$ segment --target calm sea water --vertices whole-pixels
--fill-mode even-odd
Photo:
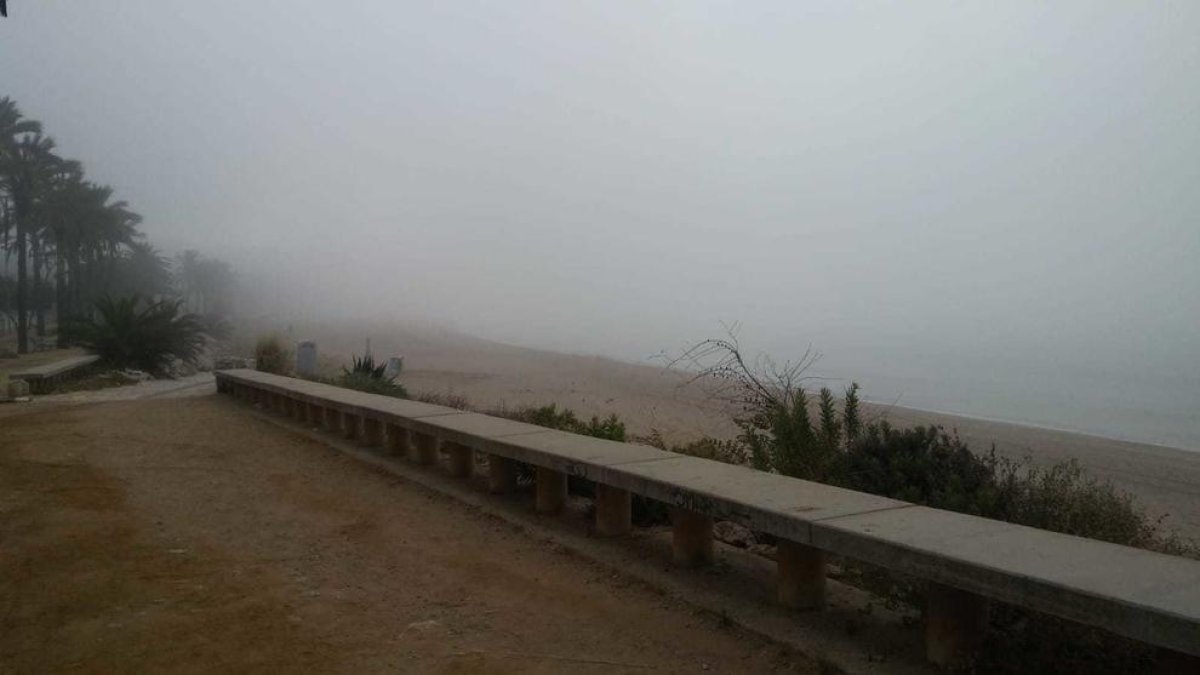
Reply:
[[[1012,364],[991,366],[975,362],[929,364],[913,360],[869,366],[831,363],[825,358],[814,371],[833,378],[833,388],[852,379],[861,383],[865,399],[913,408],[1051,428],[1200,451],[1200,378],[1179,374],[1119,374],[1049,365],[1038,368]]]

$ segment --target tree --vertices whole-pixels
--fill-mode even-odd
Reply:
[[[30,214],[37,182],[53,147],[53,140],[41,136],[41,123],[24,118],[12,98],[0,98],[0,185],[7,194],[4,223],[6,244],[8,230],[15,227],[16,237],[14,244],[18,257],[18,273],[15,304],[18,328],[18,353],[28,352],[28,315],[27,243]]]
[[[122,299],[102,298],[96,302],[96,316],[74,325],[73,330],[79,343],[90,349],[110,365],[121,368],[133,367],[156,374],[166,372],[173,358],[193,363],[203,349],[205,338],[199,319],[195,315],[181,313],[181,300],[146,301],[137,296]]]
[[[28,353],[28,320],[30,288],[28,269],[29,257],[29,241],[35,225],[34,219],[35,205],[43,188],[50,180],[60,159],[53,153],[55,145],[53,140],[37,132],[26,136],[11,144],[4,157],[0,172],[11,200],[11,214],[16,233],[15,245],[17,256],[17,287],[18,353]]]
[[[190,252],[181,257],[180,283],[173,283],[169,262],[145,238],[139,229],[142,219],[126,202],[115,198],[112,188],[87,181],[81,163],[57,156],[53,139],[43,135],[40,123],[25,118],[10,97],[0,98],[0,243],[6,253],[5,268],[10,257],[16,257],[16,272],[11,297],[5,296],[6,309],[17,325],[19,353],[27,352],[31,316],[35,318],[38,336],[48,334],[48,317],[52,311],[60,327],[72,321],[85,320],[95,315],[97,301],[107,295],[130,297],[136,295],[161,300],[174,295],[177,287],[189,305],[204,314],[205,321],[215,328],[223,324],[232,303],[232,272],[226,263]],[[59,346],[65,346],[63,330],[58,330]]]
[[[227,263],[216,259],[204,257],[194,250],[188,250],[177,257],[176,274],[180,293],[191,310],[205,316],[224,316],[230,312],[232,301],[232,271]]]

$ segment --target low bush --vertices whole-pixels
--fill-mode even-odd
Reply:
[[[375,364],[372,356],[368,354],[361,357],[353,356],[351,369],[343,368],[343,374],[335,380],[333,384],[363,392],[405,399],[409,398],[406,388],[395,381],[399,374],[386,375],[386,364]]]
[[[255,348],[255,366],[258,371],[282,375],[287,375],[291,372],[292,352],[286,345],[284,339],[277,334],[269,334],[258,337]]]
[[[626,426],[614,413],[604,418],[593,416],[587,421],[580,420],[572,410],[564,408],[560,409],[555,403],[539,407],[525,407],[514,409],[500,409],[492,413],[510,419],[550,428],[615,441],[626,441]]]
[[[181,301],[150,301],[136,295],[123,298],[104,297],[96,302],[94,317],[71,324],[65,328],[69,342],[83,346],[99,356],[106,364],[119,369],[133,368],[157,375],[164,374],[173,360],[178,359],[187,363],[195,363],[205,347],[206,339],[199,317],[181,311]]]
[[[461,410],[472,410],[474,409],[469,400],[463,395],[448,391],[446,392],[419,392],[413,398],[418,401],[431,404],[454,408]]]

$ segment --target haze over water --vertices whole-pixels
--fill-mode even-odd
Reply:
[[[152,239],[173,251],[195,247],[233,262],[248,288],[287,315],[434,321],[505,342],[636,360],[723,333],[721,322],[741,321],[746,349],[794,359],[810,344],[826,355],[815,371],[842,381],[858,379],[873,400],[1200,449],[1200,223],[1200,3],[790,3],[322,3],[307,1],[214,4],[156,0],[90,3],[14,1],[0,27],[0,90],[53,130],[60,147],[137,206]]]

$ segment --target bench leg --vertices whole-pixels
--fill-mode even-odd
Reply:
[[[359,433],[359,417],[349,412],[342,412],[342,418],[341,431],[344,438],[348,440],[353,440]]]
[[[488,484],[489,492],[496,494],[501,494],[513,491],[517,486],[517,463],[513,460],[495,455],[489,455],[488,460]]]
[[[986,631],[988,615],[986,599],[973,593],[931,582],[926,591],[926,603],[924,615],[924,632],[926,659],[932,664],[946,668],[954,668],[967,664],[976,651]]]
[[[320,405],[310,403],[308,406],[308,415],[307,422],[309,426],[319,427],[324,425],[324,410]]]
[[[361,424],[360,444],[366,447],[378,447],[382,445],[383,441],[383,428],[382,423],[378,420],[362,417]]]
[[[448,459],[448,467],[451,475],[458,477],[468,477],[473,474],[474,454],[471,448],[461,444],[452,442],[445,442],[442,447],[447,451]]]
[[[777,546],[778,602],[784,606],[799,609],[816,609],[824,606],[826,584],[824,551],[791,541],[780,539]]]
[[[679,507],[674,507],[671,514],[673,533],[673,555],[675,564],[686,567],[696,567],[709,564],[714,560],[713,539],[713,518]]]
[[[387,439],[387,446],[390,453],[402,457],[407,455],[409,451],[409,432],[406,428],[395,425],[388,425],[386,429]]]
[[[556,514],[562,511],[566,503],[567,497],[567,478],[566,474],[541,467],[537,467],[535,473],[535,488],[536,494],[535,505],[537,513],[548,514]]]
[[[428,434],[420,433],[416,433],[414,436],[416,451],[416,459],[419,464],[426,465],[433,465],[437,463],[437,456],[438,442],[436,438]]]
[[[326,407],[323,411],[323,426],[325,431],[333,433],[340,431],[341,419],[341,413],[335,409]]]
[[[632,496],[630,492],[607,485],[601,484],[596,484],[595,502],[596,530],[600,536],[617,536],[629,533],[632,529]]]

